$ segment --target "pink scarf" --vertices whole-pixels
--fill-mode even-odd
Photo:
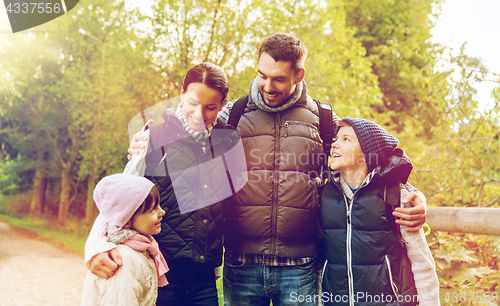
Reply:
[[[165,274],[169,269],[165,260],[162,254],[159,250],[159,245],[153,237],[140,234],[133,236],[122,243],[137,251],[143,251],[147,250],[151,255],[155,261],[158,278],[158,286],[162,287],[168,284]]]

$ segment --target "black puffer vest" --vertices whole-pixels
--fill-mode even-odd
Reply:
[[[327,305],[339,304],[348,305],[417,305],[417,294],[410,262],[408,258],[406,248],[392,216],[393,209],[386,199],[399,199],[399,183],[393,188],[386,189],[386,183],[377,172],[367,185],[362,185],[355,193],[351,204],[342,190],[338,175],[331,175],[322,195],[322,218],[324,229],[324,244],[327,261],[323,278],[323,290],[329,297]]]
[[[319,203],[317,185],[315,178],[319,176],[323,162],[323,149],[319,131],[319,113],[316,104],[303,89],[302,97],[292,106],[280,112],[264,112],[252,101],[251,96],[237,127],[242,139],[246,157],[248,173],[248,183],[231,200],[225,211],[227,226],[224,238],[224,246],[227,251],[252,254],[272,255],[280,257],[312,257],[317,255],[319,224]]]
[[[210,138],[211,145],[205,152],[200,144],[195,141],[185,130],[173,110],[165,110],[164,115],[165,123],[155,125],[150,128],[151,133],[146,161],[147,167],[145,176],[153,182],[160,191],[161,199],[160,205],[167,212],[163,218],[161,232],[153,237],[158,241],[161,250],[167,262],[179,260],[191,260],[195,262],[211,263],[215,266],[220,266],[222,261],[222,244],[223,224],[224,220],[221,201],[231,195],[231,191],[226,170],[222,156],[234,147],[239,140],[239,136],[233,129],[219,121],[212,131]],[[178,205],[183,205],[183,209],[190,211],[182,214]]]

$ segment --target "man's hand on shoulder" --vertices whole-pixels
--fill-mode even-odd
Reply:
[[[396,219],[396,223],[407,226],[405,230],[409,232],[414,232],[419,231],[425,222],[426,218],[426,201],[424,196],[421,192],[417,191],[413,191],[406,195],[402,201],[403,204],[411,203],[413,207],[409,208],[405,208],[397,207],[393,213],[394,216],[401,219]]]
[[[111,250],[98,254],[91,258],[88,263],[88,267],[89,271],[100,278],[107,279],[113,275],[122,264],[121,257],[116,248]]]

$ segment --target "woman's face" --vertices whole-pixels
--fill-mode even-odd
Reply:
[[[222,109],[223,103],[223,94],[217,90],[211,88],[201,83],[195,82],[188,85],[186,92],[182,93],[183,108],[182,109],[184,117],[188,124],[193,130],[200,131],[204,129],[215,121],[217,117],[217,113]]]

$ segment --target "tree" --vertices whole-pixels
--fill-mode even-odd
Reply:
[[[387,0],[375,1],[358,0],[345,2],[346,18],[347,25],[355,30],[354,37],[360,41],[366,50],[366,56],[372,64],[373,73],[377,75],[380,90],[383,94],[383,105],[372,105],[372,108],[385,117],[390,116],[393,125],[399,133],[410,120],[420,123],[411,127],[421,130],[426,137],[431,137],[431,132],[429,127],[437,123],[440,114],[434,111],[443,100],[442,91],[445,80],[441,74],[435,72],[436,59],[439,55],[439,51],[430,41],[434,18],[439,12],[440,1],[432,0],[411,0],[397,1]]]
[[[79,150],[80,155],[78,177],[80,179],[87,178],[87,194],[86,221],[90,224],[95,216],[95,208],[92,198],[92,192],[98,177],[112,173],[121,171],[125,162],[126,142],[127,136],[125,126],[133,115],[145,107],[145,103],[151,104],[161,85],[161,78],[145,55],[142,45],[143,39],[135,35],[132,24],[142,18],[137,10],[125,10],[123,1],[99,1],[90,6],[81,8],[71,17],[71,22],[66,22],[68,39],[64,49],[65,57],[74,60],[68,61],[64,83],[80,90],[70,90],[70,99],[75,101],[70,112],[75,117],[73,123],[85,132],[78,137],[84,140]],[[82,28],[96,37],[97,41],[78,35],[70,35]],[[87,109],[80,108],[85,104],[89,105]],[[81,94],[87,92],[88,98]],[[90,127],[87,133],[85,126]],[[121,154],[123,159],[117,159]]]
[[[122,11],[122,2],[99,1],[95,6],[82,7],[72,15],[66,15],[50,24],[52,30],[43,35],[34,36],[25,41],[18,39],[6,45],[1,55],[9,63],[14,91],[1,91],[6,98],[3,117],[4,135],[8,133],[7,126],[16,133],[6,138],[8,144],[19,150],[26,150],[28,160],[49,161],[52,169],[58,167],[60,179],[59,209],[58,216],[59,223],[64,224],[68,217],[70,205],[78,195],[80,182],[90,179],[92,165],[96,163],[98,176],[121,171],[125,163],[127,131],[125,127],[132,116],[144,108],[146,100],[149,104],[157,94],[161,79],[145,56],[143,47],[135,47],[142,42],[134,33],[130,25],[139,17],[137,11]],[[38,211],[41,204],[44,187],[42,167],[32,167],[40,170],[35,174],[34,195],[39,194],[38,200],[33,200],[33,211]],[[106,52],[100,52],[99,44],[86,41],[84,36],[77,34],[80,27],[96,33],[103,33],[102,42],[106,39]],[[94,160],[91,143],[96,139],[102,142]],[[100,121],[96,119],[97,107],[100,103],[102,108]],[[99,55],[105,55],[109,60],[104,63]],[[95,130],[96,122],[100,122],[100,131]],[[26,116],[26,111],[26,107],[31,113]],[[117,159],[121,154],[123,159]],[[94,189],[91,183],[89,189]]]
[[[45,195],[45,190],[47,183],[46,179],[50,172],[47,165],[50,159],[50,155],[45,142],[48,130],[53,120],[57,121],[57,117],[51,117],[47,111],[50,107],[51,100],[49,96],[57,89],[52,87],[52,79],[45,79],[41,77],[44,69],[52,69],[54,60],[50,52],[41,52],[34,48],[28,48],[37,37],[30,36],[14,36],[12,40],[4,45],[1,57],[8,60],[2,61],[4,72],[10,76],[7,82],[9,90],[3,90],[2,111],[2,137],[3,144],[13,148],[10,154],[22,156],[24,172],[35,170],[33,195],[31,201],[31,213],[39,215],[43,210]],[[31,185],[31,178],[23,177],[23,184]]]

